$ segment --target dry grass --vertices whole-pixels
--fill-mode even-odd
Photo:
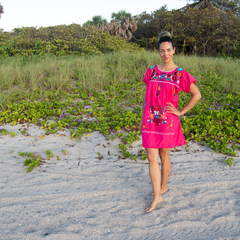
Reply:
[[[138,53],[117,53],[98,56],[84,56],[80,57],[72,56],[63,57],[49,56],[21,58],[14,57],[10,58],[4,58],[0,59],[0,85],[2,92],[6,91],[28,91],[32,92],[38,89],[45,90],[61,90],[73,80],[79,81],[84,89],[101,89],[107,85],[113,85],[127,79],[130,81],[141,81],[147,68],[152,65],[160,63],[160,58],[157,52],[147,52],[143,51]],[[194,76],[200,76],[204,77],[208,80],[214,78],[219,80],[219,86],[223,87],[227,92],[233,90],[240,91],[240,71],[239,62],[235,60],[230,60],[214,58],[187,57],[185,56],[174,56],[174,62],[178,65],[190,72]]]

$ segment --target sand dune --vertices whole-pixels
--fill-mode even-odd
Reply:
[[[19,129],[21,125],[13,126],[5,125],[6,130],[19,132],[13,139],[9,136],[0,136],[0,167],[1,171],[0,180],[0,239],[134,239],[240,239],[240,178],[239,151],[235,166],[229,167],[224,161],[225,155],[216,153],[207,147],[193,143],[189,144],[190,150],[186,151],[184,147],[179,147],[177,151],[171,151],[172,170],[169,183],[169,191],[164,195],[164,200],[155,211],[148,214],[144,212],[145,207],[151,202],[151,183],[149,178],[147,161],[138,160],[137,162],[127,159],[123,160],[118,158],[118,139],[112,140],[107,140],[97,132],[92,133],[89,137],[83,136],[81,141],[71,140],[67,131],[59,132],[60,136],[54,135],[48,135],[43,139],[39,138],[45,132],[32,124],[28,129],[28,133],[32,136],[22,136]],[[45,152],[48,148],[55,156],[29,173],[27,173],[23,165],[24,157],[18,156],[18,152],[38,152],[42,156],[46,156]],[[137,146],[141,141],[134,143],[133,151],[137,151]],[[103,154],[103,159],[99,160],[97,152]],[[68,150],[67,156],[62,153],[62,149]],[[59,154],[60,160],[55,157]]]

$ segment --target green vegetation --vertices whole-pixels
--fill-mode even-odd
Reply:
[[[224,1],[212,0],[193,0],[194,4],[188,4],[184,7],[180,9],[168,11],[167,6],[165,5],[149,14],[145,12],[133,16],[124,10],[112,14],[112,19],[109,24],[101,15],[92,16],[92,20],[86,22],[81,26],[77,24],[72,24],[68,26],[62,25],[37,29],[33,27],[16,28],[11,32],[0,32],[0,56],[26,56],[52,54],[59,56],[64,55],[87,55],[118,52],[124,50],[135,52],[140,47],[150,50],[156,50],[158,36],[161,31],[168,31],[172,33],[176,48],[176,54],[182,53],[187,55],[210,56],[240,58],[240,0],[228,0]],[[3,12],[3,8],[0,3],[0,17]],[[131,43],[126,40],[131,40]]]
[[[240,58],[240,0],[228,1],[220,1],[200,0],[192,5],[188,5],[181,9],[168,11],[166,5],[154,11],[150,14],[144,12],[133,17],[137,24],[137,30],[133,34],[132,41],[137,43],[142,47],[152,50],[157,49],[157,42],[158,36],[161,31],[168,31],[172,33],[176,48],[176,52],[191,55],[196,54],[200,56],[215,56]]]
[[[101,17],[103,16],[100,15],[95,15],[97,16],[93,16],[92,19],[93,20],[89,20],[83,24],[84,27],[92,25],[95,25],[96,26],[100,24],[107,23],[107,20]]]
[[[39,166],[41,163],[41,159],[38,153],[36,153],[30,152],[32,153],[24,152],[26,153],[22,152],[19,152],[18,155],[23,157],[27,157],[24,162],[24,166],[27,166],[26,170],[27,172],[31,172],[35,166],[36,167]]]
[[[124,10],[121,10],[116,13],[113,12],[111,15],[112,20],[120,21],[120,22],[127,18],[131,19],[132,17],[131,13],[129,13]]]
[[[3,7],[0,2],[0,17],[1,19],[1,14],[5,13],[4,12]]]
[[[42,27],[38,29],[31,27],[16,28],[11,32],[4,32],[0,34],[0,56],[4,57],[7,56],[26,56],[39,55],[52,54],[60,56],[63,55],[90,55],[95,54],[99,55],[105,53],[118,52],[122,50],[126,50],[133,52],[140,50],[136,43],[130,43],[126,40],[115,36],[111,36],[108,32],[104,33],[103,31],[96,28],[95,26],[83,27],[77,24],[72,24],[68,26],[62,25],[51,27]]]
[[[120,138],[122,143],[118,146],[121,151],[121,157],[135,159],[139,157],[145,160],[146,156],[141,148],[136,154],[128,151],[133,141],[139,140],[139,131],[138,126],[140,122],[142,111],[142,104],[145,93],[145,87],[142,80],[146,70],[149,66],[159,63],[159,53],[142,51],[134,54],[126,52],[95,56],[84,56],[80,57],[74,56],[40,56],[19,58],[15,57],[0,59],[1,72],[0,83],[1,90],[0,97],[0,124],[34,123],[46,131],[45,134],[53,134],[63,129],[69,129],[71,139],[80,139],[85,133],[89,134],[94,131],[99,131],[109,139]],[[217,152],[221,152],[232,156],[236,156],[236,150],[240,145],[240,133],[239,129],[240,123],[240,71],[238,62],[234,60],[175,56],[175,63],[190,72],[197,80],[197,84],[203,97],[196,106],[181,118],[182,128],[187,141],[191,140],[208,145]],[[179,109],[183,107],[191,97],[185,93],[180,93]],[[31,167],[35,166],[37,157],[31,157]],[[7,134],[7,130],[1,129],[0,134]],[[53,157],[48,149],[48,158]],[[62,150],[63,154],[67,154],[67,150]]]
[[[142,81],[146,69],[152,65],[159,63],[160,59],[159,55],[156,51],[158,34],[162,31],[168,31],[172,33],[178,55],[174,57],[174,62],[192,74],[197,80],[197,84],[203,97],[196,106],[180,118],[183,132],[187,141],[193,140],[197,142],[206,144],[216,151],[232,156],[236,156],[236,149],[240,149],[240,70],[238,61],[231,58],[240,58],[240,15],[239,0],[229,1],[193,1],[195,2],[179,10],[168,11],[166,5],[148,15],[145,11],[135,17],[123,10],[112,14],[112,20],[109,24],[99,15],[95,16],[82,26],[76,24],[37,28],[31,27],[16,28],[11,32],[0,32],[0,124],[34,123],[46,131],[42,138],[49,134],[57,134],[59,130],[67,129],[71,132],[70,139],[80,139],[86,132],[88,137],[92,131],[99,131],[110,139],[118,138],[122,141],[118,146],[121,152],[120,158],[146,159],[146,153],[140,148],[136,154],[128,151],[134,141],[139,140],[140,133],[138,127],[142,113],[142,104],[145,93],[145,87]],[[36,153],[18,153],[27,158],[24,163],[27,167],[28,172],[41,163],[43,159]],[[187,94],[180,93],[179,109],[183,107],[191,97]],[[4,135],[8,134],[12,137],[18,134],[2,128],[0,134]],[[196,56],[220,56],[227,59],[201,58]],[[47,160],[53,157],[51,150],[46,150]],[[235,158],[228,158],[225,162],[231,166]],[[3,8],[0,3],[0,18],[3,13]],[[22,129],[21,134],[26,135],[28,130]],[[62,150],[62,154],[68,154],[67,150]],[[154,51],[147,53],[143,48]],[[194,55],[194,57],[187,57],[183,54]],[[103,159],[102,155],[98,152],[98,158]]]
[[[53,155],[52,151],[48,150],[45,151],[45,152],[47,155],[47,159],[50,160],[50,158],[54,157],[53,156]]]
[[[24,166],[27,166],[26,170],[27,172],[31,172],[33,169],[34,168],[40,165],[40,164],[46,162],[44,161],[45,159],[39,156],[41,155],[37,152],[33,153],[34,152],[19,152],[18,155],[26,158],[24,162]],[[45,151],[45,152],[47,155],[47,159],[50,160],[53,156],[53,155],[52,151],[48,150]],[[57,156],[58,161],[59,160],[59,156]]]
[[[25,129],[24,129],[19,132],[23,135],[26,135],[27,134],[27,130]]]
[[[0,129],[0,134],[3,135],[7,135],[8,134],[12,137],[16,136],[18,134],[15,132],[10,132],[3,128]]]
[[[229,158],[224,161],[230,166],[232,166],[234,161],[236,160],[233,158]]]

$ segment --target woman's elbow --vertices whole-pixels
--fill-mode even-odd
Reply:
[[[200,92],[199,93],[197,96],[198,98],[198,102],[202,97],[202,96]]]
[[[202,97],[202,96],[200,92],[197,93],[193,94],[192,95],[192,99],[193,97],[196,101],[197,103]]]

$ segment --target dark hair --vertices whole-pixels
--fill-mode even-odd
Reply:
[[[172,47],[174,48],[174,43],[172,37],[172,35],[167,31],[163,31],[165,32],[161,32],[159,35],[158,42],[158,49],[160,48],[160,44],[163,42],[167,42],[172,43]]]

